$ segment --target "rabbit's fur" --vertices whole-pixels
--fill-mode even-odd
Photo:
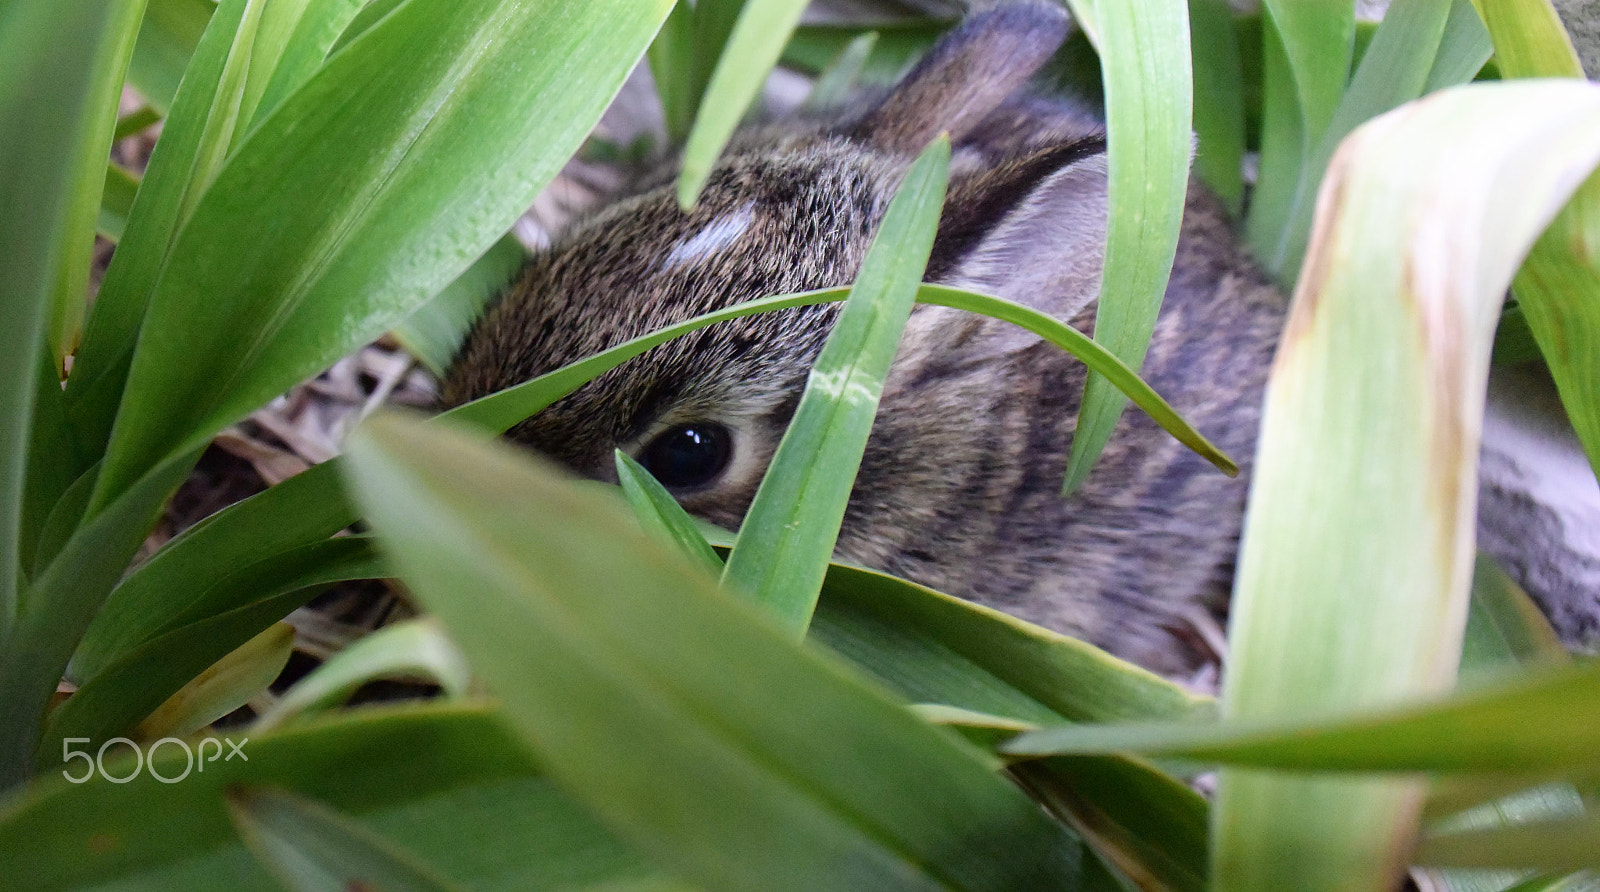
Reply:
[[[1287,302],[1237,246],[1220,206],[1200,188],[1190,191],[1174,270],[1142,374],[1152,386],[1243,466],[1236,480],[1219,473],[1136,410],[1126,412],[1089,479],[1069,500],[1059,494],[1086,371],[1076,359],[1014,326],[944,308],[920,307],[913,313],[885,390],[836,549],[842,559],[890,572],[1082,638],[1160,671],[1181,671],[1197,662],[1188,620],[1197,610],[1222,611],[1230,587],[1265,381]],[[532,378],[627,339],[698,314],[762,296],[849,284],[910,158],[942,131],[954,145],[948,197],[926,279],[1006,296],[1090,330],[1098,291],[1106,220],[1106,159],[1099,121],[1073,106],[1027,93],[1025,83],[1058,46],[1068,26],[1058,7],[1021,2],[973,14],[881,99],[835,117],[755,128],[740,135],[724,154],[695,209],[679,210],[668,171],[581,224],[536,257],[472,331],[445,382],[445,403],[459,404]],[[658,432],[683,422],[718,421],[734,431],[732,462],[711,485],[676,493],[688,511],[736,530],[791,415],[839,308],[827,305],[740,318],[674,340],[610,372],[510,432],[586,476],[614,480],[613,448],[637,454]]]

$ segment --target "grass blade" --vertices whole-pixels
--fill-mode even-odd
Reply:
[[[258,69],[252,73],[251,85],[252,95],[246,95],[246,107],[254,110],[248,119],[253,127],[262,120],[321,66],[333,45],[364,5],[362,0],[296,0],[301,6],[289,32],[282,31],[291,23],[282,18],[270,23],[275,26],[270,33],[283,45],[272,47],[273,68],[268,72],[255,63],[262,50],[259,40],[251,63]]]
[[[1129,752],[1227,764],[1300,771],[1394,772],[1428,771],[1539,776],[1552,772],[1593,772],[1600,764],[1600,665],[1571,665],[1532,673],[1495,686],[1469,691],[1426,704],[1293,720],[1227,720],[1214,724],[1065,726],[1024,733],[1001,747],[1012,756],[1078,755]]]
[[[412,589],[445,623],[553,777],[624,836],[692,881],[716,888],[781,889],[946,887],[960,889],[1058,888],[1075,880],[1075,867],[1063,857],[1076,843],[992,771],[995,766],[827,660],[801,649],[764,614],[718,593],[714,583],[665,546],[630,528],[622,506],[499,444],[478,444],[434,426],[375,415],[350,442],[354,487]],[[728,684],[729,667],[737,667],[740,684]]]
[[[1074,0],[1068,3],[1099,51],[1105,87],[1109,174],[1107,243],[1094,331],[1096,340],[1129,366],[1137,369],[1143,360],[1174,260],[1187,190],[1191,144],[1192,84],[1187,10],[1183,4],[1145,0],[1137,2],[1094,2]],[[1086,479],[1127,402],[1102,376],[1091,372],[1087,379],[1062,491],[1070,493]]]
[[[211,0],[148,0],[128,70],[128,81],[161,117],[166,117],[172,108],[182,80],[216,6]]]
[[[1600,176],[1591,176],[1536,244],[1513,286],[1525,318],[1555,379],[1566,412],[1596,472],[1600,473],[1600,373],[1600,245]],[[1497,59],[1503,77],[1583,77],[1583,71],[1570,40],[1548,0],[1474,0],[1493,39]]]
[[[1600,868],[1600,816],[1592,816],[1470,831],[1425,837],[1421,842],[1416,857],[1418,864],[1458,867],[1528,868],[1542,870],[1569,871]]]
[[[817,78],[803,104],[804,111],[821,111],[843,104],[854,90],[878,40],[878,31],[869,31],[851,40],[839,54]]]
[[[367,682],[382,678],[422,678],[440,686],[448,697],[460,697],[466,694],[472,681],[469,664],[436,619],[429,617],[391,624],[359,639],[340,651],[288,690],[251,725],[253,733],[264,733],[286,723],[302,720],[310,714],[339,704]]]
[[[697,89],[703,88],[703,82],[695,82],[694,6],[686,0],[679,0],[667,17],[649,49],[647,57],[661,107],[669,140],[676,144],[686,138],[693,123],[698,100]]]
[[[1506,286],[1528,246],[1600,158],[1600,89],[1572,81],[1456,87],[1367,123],[1346,140],[1324,180],[1315,235],[1270,383],[1232,612],[1232,658],[1224,692],[1225,716],[1261,720],[1378,705],[1450,687],[1458,663],[1472,558],[1475,469],[1490,344]],[[1218,878],[1250,887],[1282,888],[1285,867],[1273,853],[1293,850],[1302,873],[1374,884],[1389,882],[1414,820],[1422,788],[1407,781],[1292,780],[1245,772],[1224,772],[1217,808]]]
[[[40,384],[38,350],[49,351],[58,374],[62,354],[76,337],[76,325],[62,311],[81,307],[86,295],[88,256],[100,190],[96,174],[103,171],[116,109],[115,96],[131,47],[142,5],[136,0],[110,0],[65,4],[44,0],[15,0],[0,11],[0,120],[0,156],[6,159],[7,173],[0,185],[0,257],[5,257],[6,273],[0,280],[0,331],[5,331],[9,346],[0,352],[0,505],[0,636],[13,625],[21,608],[18,587],[23,574],[19,544],[29,460],[30,421]]]
[[[805,0],[749,0],[741,4],[727,0],[709,0],[696,5],[697,55],[702,60],[716,59],[716,65],[697,104],[694,120],[684,151],[678,186],[678,201],[685,207],[693,206],[721,151],[766,81],[766,77],[778,60],[806,5]],[[719,38],[730,11],[738,9],[737,21],[727,34],[725,46]]]
[[[615,462],[621,488],[636,517],[647,532],[662,542],[675,546],[685,558],[703,569],[713,578],[720,578],[724,568],[723,560],[707,542],[694,521],[650,473],[620,449],[615,451]]]
[[[253,854],[289,889],[298,892],[341,892],[356,889],[392,890],[396,892],[440,892],[457,888],[441,879],[432,868],[348,818],[317,802],[276,789],[243,789],[227,795],[230,817]]]
[[[943,136],[932,143],[911,166],[886,213],[838,319],[811,372],[801,402],[772,459],[747,512],[722,577],[723,585],[751,596],[774,613],[785,626],[802,634],[809,622],[878,407],[878,401],[932,247],[945,194],[950,147]]]
[[[102,505],[157,462],[206,440],[222,427],[390,327],[457,276],[500,235],[579,144],[647,45],[670,4],[655,0],[644,10],[629,0],[605,0],[571,8],[506,0],[413,0],[398,7],[334,56],[270,115],[222,169],[178,237],[150,303],[94,502]],[[535,117],[557,124],[530,129],[525,122]]]
[[[294,629],[286,623],[278,622],[232,651],[189,681],[140,722],[136,732],[141,739],[154,740],[169,736],[180,737],[190,736],[243,705],[252,697],[264,691],[281,674],[293,651]]]
[[[1242,166],[1245,146],[1244,80],[1236,27],[1231,6],[1224,0],[1189,0],[1194,90],[1194,128],[1198,145],[1194,163],[1196,171],[1235,219],[1239,218],[1243,204]]]
[[[527,259],[527,252],[515,237],[508,234],[498,241],[454,281],[393,329],[392,333],[405,349],[441,378],[455,356],[466,334],[489,300],[515,276]]]

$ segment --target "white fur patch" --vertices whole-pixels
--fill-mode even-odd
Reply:
[[[698,233],[680,241],[668,252],[663,262],[665,267],[670,269],[694,264],[727,248],[746,232],[753,221],[753,202],[714,220]]]

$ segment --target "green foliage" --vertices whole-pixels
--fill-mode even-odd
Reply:
[[[446,366],[470,320],[524,260],[507,229],[582,142],[633,66],[648,59],[670,141],[687,143],[679,193],[691,201],[776,62],[819,75],[811,106],[837,105],[854,84],[886,84],[951,22],[882,12],[799,26],[799,0],[544,3],[444,0],[15,0],[0,7],[0,327],[14,338],[0,359],[0,874],[16,888],[685,888],[1392,888],[1406,864],[1429,865],[1451,889],[1573,888],[1560,872],[1599,867],[1600,673],[1565,654],[1526,595],[1472,553],[1469,510],[1484,376],[1507,285],[1520,301],[1500,349],[1546,362],[1593,464],[1600,468],[1600,174],[1600,91],[1577,81],[1470,85],[1492,52],[1501,79],[1582,75],[1547,0],[1423,0],[1398,4],[1376,28],[1356,22],[1352,2],[1271,0],[1249,17],[1218,0],[1068,3],[1085,33],[1057,77],[1107,103],[1111,217],[1095,340],[1015,302],[919,282],[937,222],[950,147],[938,140],[908,172],[853,288],[756,299],[647,334],[424,423],[377,416],[340,457],[222,510],[129,568],[157,514],[216,432],[388,329],[435,372]],[[1224,472],[1237,468],[1136,374],[1170,271],[1189,182],[1190,128],[1199,135],[1194,175],[1224,198],[1265,267],[1298,294],[1267,404],[1220,705],[1074,640],[885,574],[828,563],[885,374],[914,301],[979,313],[1024,327],[1091,368],[1066,485],[1083,480],[1127,399]],[[619,453],[620,499],[485,441],[651,347],[726,318],[832,301],[845,304],[794,419],[738,535],[699,526],[643,468]],[[378,632],[323,665],[237,734],[248,762],[197,729],[261,690],[287,657],[286,613],[338,581],[398,575],[435,617]],[[377,709],[339,706],[362,683],[386,676],[436,681],[445,700]],[[162,121],[161,138],[142,178],[107,163],[108,141]],[[93,232],[119,243],[77,343]],[[1220,796],[1209,804],[1183,778],[1220,764]],[[117,121],[125,81],[148,105]]]

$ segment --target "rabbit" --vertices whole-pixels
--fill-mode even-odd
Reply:
[[[1086,372],[1076,359],[1015,326],[946,308],[920,306],[913,311],[888,379],[835,549],[837,558],[897,575],[1075,637],[1158,672],[1181,677],[1215,657],[1196,629],[1226,610],[1266,380],[1288,302],[1237,243],[1222,205],[1199,185],[1190,186],[1172,275],[1141,375],[1241,465],[1229,479],[1134,410],[1125,412],[1092,473],[1068,499],[1060,491]],[[441,387],[445,406],[471,401],[670,323],[761,296],[850,284],[898,182],[916,153],[942,132],[952,140],[949,190],[924,280],[998,294],[1092,331],[1107,222],[1107,165],[1102,124],[1093,112],[1026,87],[1068,34],[1067,15],[1055,5],[1015,1],[975,12],[938,42],[892,89],[836,112],[750,127],[733,138],[692,210],[677,206],[670,164],[539,252],[471,329]],[[507,434],[587,477],[614,481],[613,449],[635,456],[694,516],[736,530],[800,397],[839,306],[823,305],[739,318],[669,342],[589,383]]]

